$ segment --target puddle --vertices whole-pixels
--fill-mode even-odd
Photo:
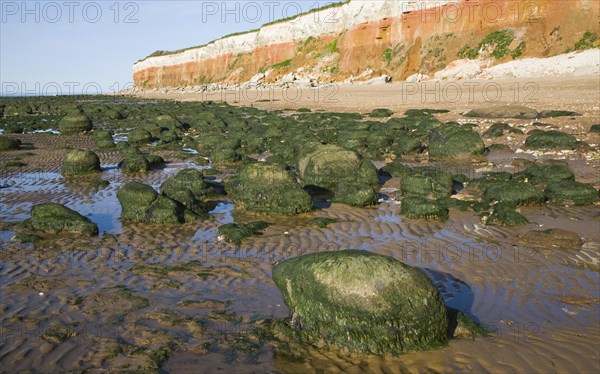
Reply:
[[[117,198],[117,191],[126,183],[136,181],[150,185],[158,191],[163,182],[168,178],[187,168],[203,170],[209,166],[199,166],[191,162],[169,163],[164,169],[151,171],[144,175],[124,175],[116,164],[102,165],[102,173],[99,178],[111,182],[107,188],[97,188],[90,186],[88,180],[65,180],[60,173],[48,172],[21,173],[3,180],[5,187],[0,190],[0,195],[3,201],[3,207],[0,211],[0,220],[8,222],[18,222],[29,218],[29,213],[33,205],[47,202],[56,202],[75,210],[98,225],[100,233],[119,234],[123,228],[120,220],[121,208]],[[221,203],[210,213],[215,215],[218,222],[228,223],[233,221],[232,214],[234,204]]]

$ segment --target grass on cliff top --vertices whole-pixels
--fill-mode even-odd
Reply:
[[[329,4],[320,7],[311,9],[305,12],[300,13],[296,15],[263,24],[260,28],[244,31],[228,34],[205,44],[180,49],[175,51],[157,50],[146,57],[137,61],[137,63],[143,62],[149,58],[176,54],[184,52],[188,50],[202,48],[221,40],[231,37],[247,34],[259,31],[264,27],[290,21],[309,14],[341,6],[349,3],[351,0],[345,0]]]

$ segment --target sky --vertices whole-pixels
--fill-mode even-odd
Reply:
[[[296,15],[301,12],[337,1],[317,1],[313,0],[281,1],[115,1],[73,1],[69,0],[47,1],[0,0],[0,95],[14,95],[18,96],[115,92],[132,84],[132,64],[157,50],[175,50],[203,44],[228,34],[257,28],[267,22]]]

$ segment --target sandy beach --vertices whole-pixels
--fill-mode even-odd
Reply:
[[[89,136],[76,135],[12,134],[29,148],[0,153],[0,162],[29,151],[25,167],[2,171],[0,230],[2,241],[1,285],[2,289],[0,361],[6,373],[22,370],[49,372],[146,368],[148,362],[158,362],[163,373],[217,372],[238,373],[274,372],[295,373],[487,372],[502,373],[592,373],[600,370],[600,286],[600,224],[597,205],[573,206],[520,207],[530,223],[516,227],[484,226],[476,213],[451,211],[449,221],[413,220],[401,216],[397,178],[386,180],[380,192],[380,205],[370,208],[356,208],[340,204],[326,204],[314,212],[293,217],[259,216],[271,224],[262,236],[245,241],[239,246],[218,240],[217,228],[220,224],[257,218],[246,212],[238,212],[227,198],[217,200],[209,221],[174,226],[121,223],[116,191],[129,181],[140,181],[158,188],[165,179],[186,167],[209,169],[195,164],[192,157],[179,151],[157,151],[167,162],[167,168],[136,176],[125,175],[116,165],[122,160],[119,152],[97,150],[109,187],[98,190],[61,177],[60,164],[66,145],[96,149]],[[388,255],[426,271],[448,305],[467,310],[493,332],[487,337],[456,340],[438,351],[409,353],[398,357],[365,356],[313,349],[300,361],[276,354],[273,348],[247,332],[268,318],[285,318],[289,312],[271,278],[273,263],[302,254],[350,248]],[[447,109],[451,112],[435,115],[439,120],[475,123],[479,135],[499,120],[466,118],[460,114],[474,108],[505,104],[529,106],[537,110],[558,109],[580,112],[582,116],[531,120],[503,119],[524,132],[483,141],[508,145],[512,152],[492,153],[478,160],[430,162],[414,159],[407,164],[436,166],[474,178],[488,171],[522,171],[524,160],[562,159],[568,162],[577,179],[600,188],[600,159],[596,148],[600,143],[600,135],[588,132],[591,125],[599,122],[598,77],[585,77],[457,81],[374,86],[341,84],[332,97],[315,99],[316,89],[303,89],[300,101],[289,101],[277,89],[270,101],[226,98],[230,104],[268,109],[295,109],[305,107],[326,111],[367,112],[379,107],[390,108],[398,117],[409,108]],[[33,204],[54,201],[77,210],[98,224],[101,236],[75,240],[63,235],[34,245],[14,242],[11,225],[27,218]],[[591,145],[589,149],[563,151],[531,151],[521,149],[528,130],[558,128]],[[531,230],[558,228],[576,233],[584,243],[578,248],[560,248],[523,241],[521,235]],[[180,101],[218,100],[219,93],[205,98],[202,93],[140,94],[145,99],[172,99]],[[456,87],[473,87],[473,100],[450,101],[444,92]],[[316,216],[335,218],[337,222],[325,228],[308,227],[307,220]],[[57,324],[67,329],[66,337],[59,344],[48,338],[48,329]],[[486,100],[486,85],[500,88],[502,100]],[[177,347],[163,360],[155,354],[166,347]],[[217,177],[227,177],[227,167]],[[426,101],[419,95],[427,91]]]

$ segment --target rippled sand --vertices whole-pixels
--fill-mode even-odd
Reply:
[[[165,169],[142,176],[124,177],[115,166],[120,160],[117,152],[100,153],[103,166],[102,178],[111,181],[109,188],[92,188],[80,180],[65,181],[59,173],[64,143],[93,147],[88,138],[45,135],[23,135],[33,146],[26,168],[2,174],[0,222],[1,257],[0,270],[2,338],[0,342],[0,371],[11,373],[23,370],[50,372],[83,369],[150,368],[160,363],[164,372],[181,373],[213,372],[250,373],[278,371],[294,373],[499,372],[541,372],[588,373],[600,371],[600,228],[598,207],[527,207],[520,210],[532,223],[515,228],[483,226],[475,212],[452,212],[448,222],[409,220],[400,216],[395,179],[387,181],[381,193],[382,202],[377,208],[361,209],[337,204],[327,205],[313,213],[291,218],[262,217],[271,224],[263,236],[248,240],[240,248],[217,240],[217,226],[223,223],[256,218],[235,213],[232,204],[224,199],[217,204],[210,221],[174,226],[121,224],[116,190],[127,181],[139,180],[158,188],[164,180],[192,163],[176,160],[171,153],[163,154],[170,162]],[[400,357],[351,356],[313,349],[301,362],[274,353],[272,346],[251,340],[245,332],[265,319],[286,317],[289,312],[271,278],[272,263],[308,252],[356,248],[389,255],[426,271],[439,288],[447,304],[471,314],[494,332],[488,337],[471,340],[453,340],[448,347],[432,352],[409,353]],[[97,238],[58,237],[35,245],[12,242],[10,224],[27,218],[31,205],[51,201],[73,207],[97,223],[102,234]],[[560,228],[576,232],[585,241],[581,249],[533,248],[520,240],[518,235],[534,229]],[[571,155],[570,163],[580,180],[599,183],[598,161]],[[307,226],[307,220],[315,216],[335,218],[339,221],[322,230]],[[493,160],[496,168],[523,154],[509,154]],[[166,346],[174,352],[163,362],[159,353]],[[485,165],[481,163],[465,166],[476,175]]]

